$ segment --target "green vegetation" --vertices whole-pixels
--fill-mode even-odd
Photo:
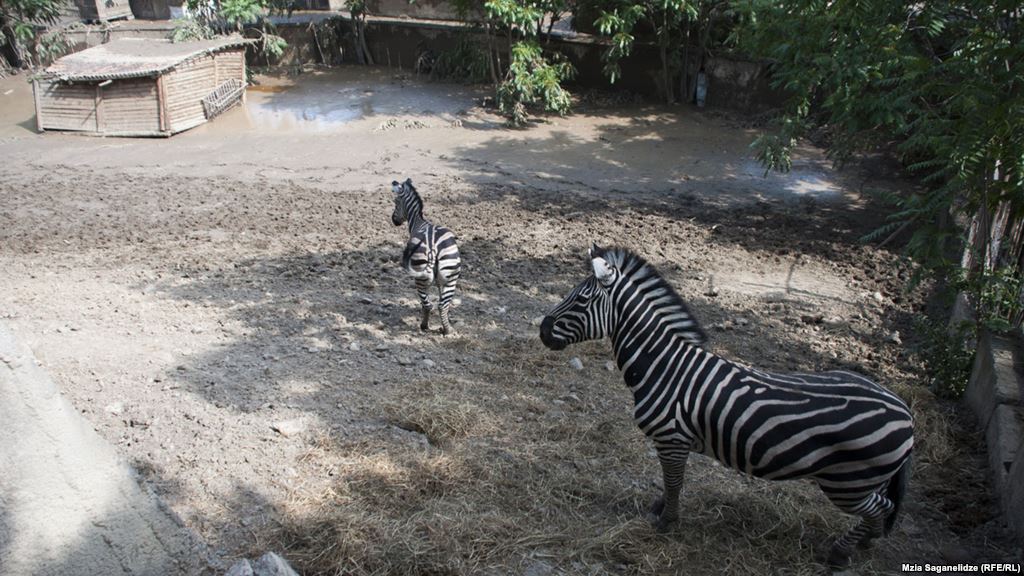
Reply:
[[[544,0],[537,2],[522,0],[455,0],[454,4],[464,20],[474,23],[484,31],[484,38],[473,47],[466,38],[452,51],[443,52],[437,59],[437,75],[461,75],[468,79],[477,79],[481,76],[489,77],[495,88],[499,108],[512,127],[526,124],[531,109],[564,115],[570,111],[571,99],[561,83],[575,75],[574,69],[564,56],[546,49],[553,26],[569,8],[565,0]]]
[[[679,97],[686,101],[691,100],[697,71],[702,67],[704,57],[712,37],[712,25],[729,14],[729,2],[718,0],[586,0],[591,7],[587,12],[600,13],[594,24],[600,33],[611,38],[611,43],[605,54],[605,73],[613,84],[621,75],[620,61],[631,54],[637,40],[651,42],[657,47],[661,66],[659,88],[666,103],[677,102],[676,77],[682,76]]]
[[[49,59],[54,54],[63,52],[65,48],[63,36],[59,31],[40,35],[39,30],[56,23],[65,4],[64,0],[0,0],[0,58],[13,68],[20,68],[26,65]]]
[[[826,126],[831,137],[830,155],[840,163],[859,152],[883,149],[895,152],[906,167],[928,185],[926,190],[897,198],[886,232],[905,226],[913,230],[907,248],[909,255],[940,279],[969,288],[982,321],[995,327],[1020,326],[1022,251],[1024,240],[1024,14],[1018,1],[919,2],[892,0],[824,3],[814,0],[741,0],[734,5],[743,22],[734,33],[742,50],[771,59],[772,83],[792,96],[774,128],[754,144],[765,167],[788,170],[792,145],[813,127]]]
[[[187,0],[186,4],[192,17],[179,21],[172,35],[172,40],[176,42],[210,38],[220,33],[237,32],[247,37],[256,39],[259,53],[268,60],[279,58],[287,46],[286,41],[275,33],[273,25],[264,18],[264,14],[280,14],[289,12],[291,4],[285,0],[223,0],[214,5],[204,0]]]

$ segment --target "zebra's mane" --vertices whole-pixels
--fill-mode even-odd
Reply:
[[[643,284],[645,301],[651,293],[658,293],[658,307],[662,312],[662,316],[677,315],[679,319],[671,323],[669,329],[677,333],[682,339],[702,348],[707,339],[706,335],[684,300],[652,264],[648,262],[641,256],[625,248],[613,247],[594,254],[603,258],[636,285]]]
[[[409,178],[400,188],[400,193],[406,200],[406,206],[410,208],[422,218],[423,216],[423,200]],[[409,214],[410,220],[412,215],[413,214]]]

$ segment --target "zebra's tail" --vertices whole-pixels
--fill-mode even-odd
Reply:
[[[897,521],[901,508],[902,501],[907,489],[911,465],[911,459],[909,454],[898,471],[890,480],[886,489],[886,496],[894,505],[893,509],[885,520],[884,527],[884,534],[887,535],[892,531]]]

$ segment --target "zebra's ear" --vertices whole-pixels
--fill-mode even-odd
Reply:
[[[413,185],[411,178],[407,178],[404,184],[409,187],[412,187]]]
[[[590,249],[588,249],[588,255],[591,259],[595,258],[599,255],[604,253],[604,250],[597,245],[596,242],[592,242],[592,245]]]
[[[612,265],[602,257],[598,256],[593,257],[591,262],[595,276],[599,282],[604,286],[609,286],[615,281],[616,271]]]

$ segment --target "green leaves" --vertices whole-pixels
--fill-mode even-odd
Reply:
[[[11,64],[16,67],[23,66],[26,55],[31,60],[33,50],[37,59],[44,60],[58,51],[52,33],[42,32],[45,27],[55,24],[59,19],[64,2],[60,0],[0,0],[0,47],[9,44],[13,45]],[[60,51],[64,50],[61,44]]]
[[[516,29],[527,36],[532,36],[536,34],[536,22],[544,15],[535,4],[521,2],[517,0],[487,0],[484,4],[485,13],[491,18],[501,22],[505,25]]]
[[[220,14],[223,19],[231,25],[239,27],[244,24],[256,23],[262,15],[265,7],[263,0],[222,0]]]
[[[961,235],[950,227],[949,213],[968,219],[981,207],[994,213],[996,206],[1009,202],[1010,221],[981,240],[998,251],[996,269],[971,269],[968,274],[985,286],[1006,285],[1004,272],[1017,275],[1022,268],[1021,236],[1002,238],[1016,226],[1024,226],[1024,50],[1024,23],[1016,3],[975,0],[921,3],[908,0],[875,0],[825,3],[818,0],[742,0],[734,3],[742,25],[733,35],[744,51],[772,59],[771,83],[793,95],[773,131],[754,142],[758,157],[768,169],[787,169],[787,147],[814,125],[827,125],[832,139],[831,157],[840,161],[855,153],[893,144],[907,168],[931,188],[907,196],[893,214],[894,222],[914,219],[916,228],[906,250],[928,269],[942,275],[948,263],[949,241]],[[980,306],[1005,311],[1005,305],[979,297]]]
[[[513,45],[508,72],[497,90],[499,108],[509,119],[509,123],[514,126],[523,126],[526,122],[526,110],[532,106],[540,106],[547,112],[552,112],[561,115],[567,114],[571,106],[570,94],[561,86],[561,82],[572,77],[575,71],[569,62],[558,53],[545,57],[540,45],[532,41],[521,41]]]

